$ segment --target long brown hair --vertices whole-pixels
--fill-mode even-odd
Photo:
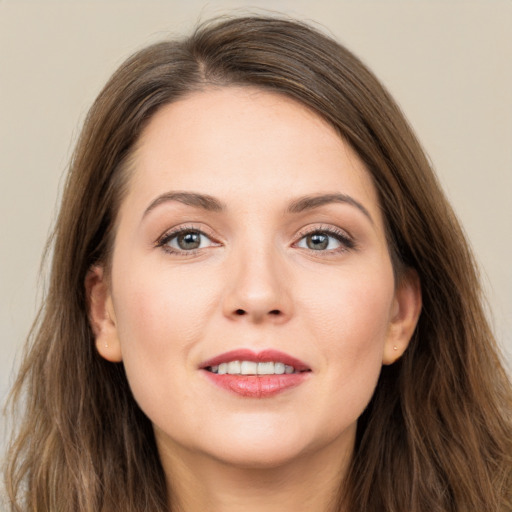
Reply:
[[[53,257],[48,292],[32,332],[12,398],[23,410],[7,459],[6,483],[12,511],[126,512],[165,511],[168,505],[167,490],[150,423],[134,401],[121,364],[109,363],[97,354],[88,320],[84,281],[89,268],[96,263],[107,263],[114,239],[116,215],[126,187],[131,154],[145,124],[160,107],[194,91],[211,86],[248,85],[278,92],[299,101],[325,119],[350,143],[364,161],[378,191],[395,269],[405,265],[416,269],[422,284],[423,310],[411,344],[400,361],[383,369],[374,396],[360,419],[353,460],[340,498],[350,512],[415,511],[512,511],[512,464],[511,387],[483,311],[476,267],[460,227],[443,194],[421,148],[398,107],[370,71],[349,51],[306,24],[281,18],[245,17],[204,23],[187,39],[157,43],[130,57],[111,78],[91,108],[71,163],[58,221],[49,244]]]

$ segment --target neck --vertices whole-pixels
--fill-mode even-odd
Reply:
[[[161,454],[162,461],[167,478],[170,498],[170,511],[175,512],[238,512],[242,510],[246,512],[312,512],[340,512],[339,498],[342,482],[346,474],[352,450],[339,454],[337,458],[332,457],[333,446],[328,446],[322,452],[308,453],[276,467],[254,468],[236,466],[195,453],[180,453],[183,449]]]

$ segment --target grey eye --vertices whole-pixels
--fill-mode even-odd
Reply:
[[[198,231],[186,231],[177,234],[171,237],[166,243],[170,248],[179,250],[186,251],[203,248],[212,245],[212,241],[208,237],[202,233]]]
[[[341,242],[335,237],[326,233],[322,232],[315,232],[307,235],[302,238],[297,245],[299,247],[317,251],[330,250],[336,249],[342,246]]]

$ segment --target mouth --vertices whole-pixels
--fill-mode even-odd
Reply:
[[[236,360],[204,368],[213,373],[221,375],[225,374],[234,375],[278,375],[300,373],[293,366],[277,361],[257,362],[244,360],[242,361]]]
[[[237,350],[222,354],[202,363],[199,369],[203,370],[209,381],[226,390],[244,397],[263,398],[272,396],[299,385],[306,380],[312,371],[305,363],[284,353],[273,350],[267,350],[256,353],[249,350]]]

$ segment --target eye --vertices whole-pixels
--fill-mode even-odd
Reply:
[[[196,229],[185,228],[165,234],[158,242],[156,245],[163,248],[167,251],[173,253],[193,252],[197,250],[212,246],[219,245],[211,240],[211,238],[201,231]]]
[[[345,250],[354,248],[355,244],[348,235],[341,231],[329,229],[318,229],[302,235],[296,246],[300,248],[316,251],[333,252],[340,252]]]

